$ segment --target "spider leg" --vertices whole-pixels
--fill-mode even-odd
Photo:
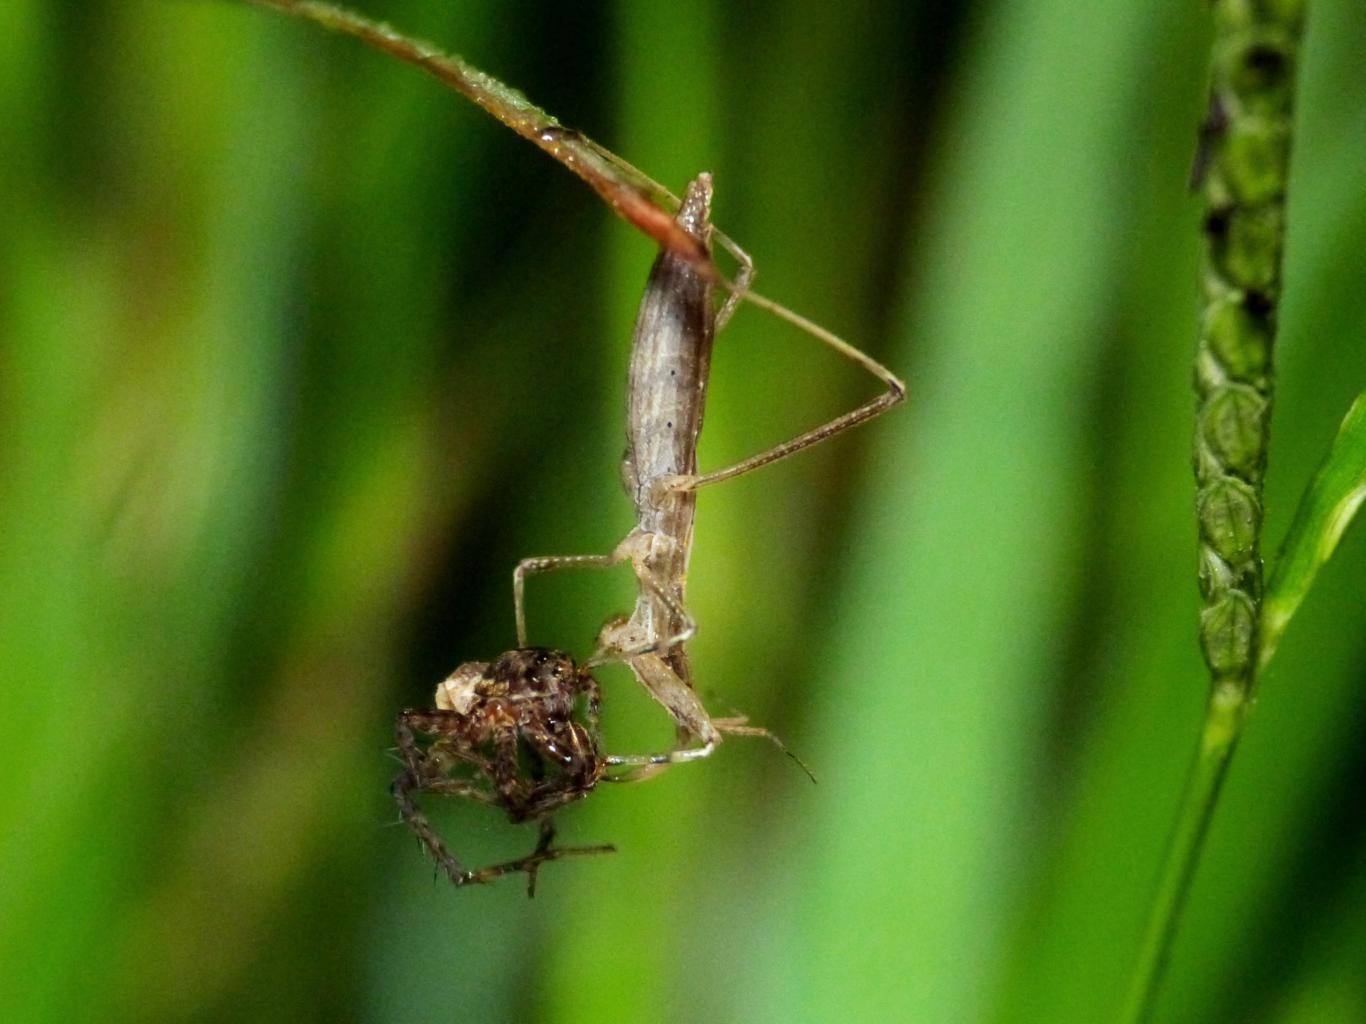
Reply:
[[[396,725],[396,742],[406,769],[391,783],[391,793],[399,808],[401,818],[413,831],[422,847],[455,886],[473,882],[473,873],[464,868],[449,851],[428,819],[416,805],[413,795],[422,792],[464,797],[488,804],[500,803],[496,794],[481,788],[474,781],[432,777],[432,759],[419,746],[413,727],[440,734],[440,725],[447,713],[408,710],[400,713]],[[467,754],[460,758],[480,768],[482,761]]]
[[[410,710],[405,710],[400,712],[396,720],[395,731],[398,752],[406,769],[405,775],[415,781],[420,775],[420,763],[423,758],[423,753],[418,745],[414,731],[410,722],[415,713]]]
[[[467,882],[480,884],[490,882],[504,875],[521,871],[528,874],[528,898],[534,898],[537,876],[540,868],[543,864],[568,856],[592,855],[615,852],[615,847],[611,845],[584,847],[564,847],[556,848],[552,847],[555,831],[551,818],[547,817],[540,820],[537,845],[531,854],[518,859],[467,873]]]
[[[403,763],[416,780],[431,776],[439,776],[442,772],[440,767],[447,758],[468,763],[477,770],[486,770],[487,762],[459,744],[450,742],[450,737],[457,733],[462,717],[455,712],[436,709],[405,709],[398,714],[395,727],[397,748]],[[436,738],[430,750],[424,751],[416,739],[419,732]]]
[[[466,884],[473,880],[472,873],[463,868],[448,850],[426,817],[417,807],[412,798],[412,794],[424,788],[408,770],[398,776],[391,785],[391,793],[398,805],[401,817],[413,831],[424,850],[447,875],[452,883],[457,886]]]

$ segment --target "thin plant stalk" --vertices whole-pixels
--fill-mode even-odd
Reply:
[[[1303,22],[1303,0],[1215,0],[1209,113],[1202,130],[1193,176],[1205,199],[1202,305],[1195,373],[1197,395],[1195,462],[1199,532],[1200,641],[1212,683],[1200,740],[1159,878],[1121,1021],[1137,1023],[1150,1015],[1219,795],[1254,692],[1261,644],[1263,487],[1272,399],[1272,356],[1281,291],[1286,189],[1292,133],[1293,99]]]
[[[709,252],[673,220],[681,202],[677,196],[635,167],[532,103],[524,94],[430,43],[400,33],[387,25],[333,4],[311,0],[247,0],[312,22],[328,30],[349,35],[385,53],[416,66],[470,100],[528,141],[532,142],[586,182],[621,217],[665,248],[681,256],[712,282],[730,288],[716,268]],[[715,239],[729,251],[738,252],[738,246],[718,230]]]
[[[1164,971],[1196,868],[1230,762],[1241,733],[1248,701],[1233,687],[1217,687],[1210,693],[1197,752],[1186,785],[1149,913],[1121,1022],[1132,1024],[1147,1020]]]

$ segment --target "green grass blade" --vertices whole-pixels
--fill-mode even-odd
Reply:
[[[1342,536],[1366,498],[1366,391],[1353,403],[1324,462],[1303,495],[1271,576],[1263,609],[1260,662],[1264,667],[1274,655],[1282,634],[1312,586],[1318,572],[1334,552]]]
[[[875,438],[869,483],[848,544],[846,589],[832,605],[829,643],[808,708],[822,783],[793,810],[787,830],[817,837],[792,853],[767,939],[775,948],[750,1009],[754,1019],[968,1021],[986,1015],[1007,937],[1002,918],[1023,882],[1013,852],[1031,842],[1034,824],[1022,813],[1041,754],[1038,743],[1079,570],[1074,530],[1057,526],[1086,484],[1078,462],[1064,456],[1077,442],[1077,403],[1095,387],[1098,331],[1108,305],[1115,233],[1124,211],[1107,196],[1106,184],[1127,165],[1127,138],[1108,117],[1131,88],[1126,55],[1148,49],[1152,20],[1135,8],[1071,9],[1046,2],[1003,6],[977,30],[975,61],[949,115],[931,206],[916,238],[919,259],[892,361],[912,381],[909,404]],[[1062,124],[1072,133],[1067,148],[1050,144]]]

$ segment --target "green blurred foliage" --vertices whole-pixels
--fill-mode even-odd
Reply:
[[[763,290],[882,355],[911,385],[908,406],[849,437],[702,495],[691,591],[701,630],[692,650],[705,697],[775,727],[817,770],[816,788],[768,747],[740,742],[637,787],[608,787],[562,817],[569,841],[617,843],[617,855],[550,866],[532,903],[515,881],[458,893],[434,879],[388,803],[390,721],[457,663],[511,646],[510,568],[521,555],[608,551],[632,519],[617,479],[627,338],[652,251],[573,178],[438,84],[359,45],[257,9],[198,0],[12,0],[0,6],[0,730],[0,1018],[6,1021],[478,1021],[848,1020],[1096,1022],[1117,1007],[1201,715],[1190,446],[1198,206],[1183,190],[1203,98],[1209,31],[1199,5],[1039,0],[973,5],[793,2],[576,5],[371,0],[365,10],[462,53],[675,188],[703,168],[717,175],[717,221],[757,257]],[[1363,653],[1366,541],[1350,531],[1284,638],[1227,786],[1158,1014],[1164,1022],[1366,1020]],[[1304,61],[1268,498],[1271,550],[1366,373],[1365,10],[1346,0],[1313,5]],[[719,342],[702,462],[719,466],[852,405],[872,385],[808,341],[746,310]],[[601,619],[628,600],[629,578],[538,579],[531,605],[534,640],[586,653]],[[611,746],[665,742],[668,724],[622,674],[605,673]],[[531,836],[476,808],[448,808],[438,819],[470,862],[522,850]]]

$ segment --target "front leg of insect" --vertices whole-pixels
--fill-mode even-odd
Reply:
[[[570,855],[611,852],[613,847],[552,848],[554,829],[548,818],[554,811],[587,795],[602,777],[607,764],[599,749],[597,684],[590,674],[560,652],[533,648],[510,651],[489,663],[466,663],[437,687],[435,710],[406,710],[399,715],[395,733],[405,768],[391,787],[403,820],[412,828],[422,846],[455,885],[480,884],[517,871],[527,872],[531,895],[540,865]],[[537,847],[526,857],[481,869],[467,869],[452,855],[414,800],[422,793],[456,796],[502,808],[512,822],[539,821],[540,829]]]

